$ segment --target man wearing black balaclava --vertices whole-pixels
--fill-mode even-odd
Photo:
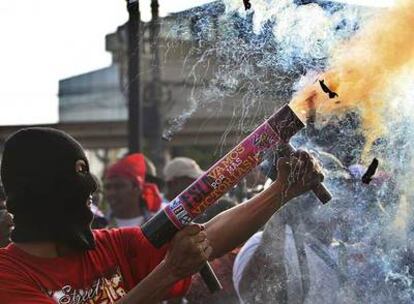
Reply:
[[[97,183],[89,172],[88,162],[81,146],[65,133],[50,129],[36,128],[21,131],[7,141],[3,155],[1,175],[8,198],[7,203],[8,210],[14,215],[15,228],[12,232],[11,237],[14,242],[35,242],[54,241],[58,243],[65,244],[74,249],[91,249],[95,247],[94,239],[89,225],[93,217],[88,205],[91,201],[91,196],[97,187]]]
[[[27,128],[17,132],[6,140],[1,165],[1,176],[7,199],[7,210],[14,215],[14,228],[11,234],[12,243],[0,251],[0,303],[154,303],[166,298],[181,296],[187,291],[193,274],[199,270],[207,259],[213,259],[222,255],[244,241],[269,219],[271,215],[290,199],[303,193],[321,180],[321,175],[314,165],[311,157],[306,152],[299,152],[289,158],[280,159],[278,178],[269,188],[242,205],[233,208],[206,223],[204,227],[200,225],[191,225],[178,232],[169,245],[159,249],[155,248],[146,240],[139,227],[108,230],[91,230],[90,226],[93,216],[90,210],[91,196],[96,189],[96,183],[89,171],[88,161],[80,144],[66,133],[51,128]],[[291,176],[291,168],[295,168],[295,175]]]

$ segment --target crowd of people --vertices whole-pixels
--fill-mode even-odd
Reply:
[[[301,151],[278,161],[278,178],[266,189],[242,202],[228,195],[221,199],[194,222],[177,233],[171,242],[159,249],[152,246],[142,233],[140,226],[200,176],[204,172],[194,160],[184,157],[177,157],[168,162],[163,173],[164,180],[157,176],[149,159],[138,153],[128,155],[107,167],[101,182],[89,170],[89,164],[81,145],[69,135],[61,131],[48,128],[27,128],[14,133],[5,143],[1,164],[1,179],[4,187],[0,217],[1,238],[0,261],[0,303],[156,303],[167,300],[171,303],[239,303],[232,279],[234,261],[242,244],[265,224],[268,219],[289,200],[307,191],[316,183],[321,182],[322,176],[312,157],[306,152]],[[210,260],[224,288],[216,294],[211,294],[197,274],[206,260]]]

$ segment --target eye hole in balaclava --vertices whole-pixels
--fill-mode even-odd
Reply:
[[[88,173],[89,170],[88,169],[87,165],[84,160],[78,160],[77,162],[76,160],[75,167],[75,172],[77,172],[79,174],[84,174]]]
[[[9,137],[5,143],[1,167],[1,176],[8,201],[8,209],[14,216],[15,227],[10,238],[15,242],[52,241],[62,243],[77,249],[89,249],[95,246],[94,240],[90,226],[93,216],[87,203],[89,196],[97,189],[97,183],[89,171],[89,164],[81,145],[69,135],[59,130],[48,128],[27,128],[19,131]]]

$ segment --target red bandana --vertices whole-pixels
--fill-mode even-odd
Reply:
[[[146,203],[149,212],[154,212],[158,211],[161,205],[162,199],[158,188],[156,184],[150,183],[145,182],[146,169],[144,156],[140,153],[136,153],[127,156],[123,158],[108,168],[105,174],[105,178],[110,178],[116,176],[125,177],[134,182],[142,191],[142,196]]]

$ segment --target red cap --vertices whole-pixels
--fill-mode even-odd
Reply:
[[[121,159],[107,169],[105,173],[105,178],[120,177],[124,177],[130,180],[136,184],[140,188],[142,192],[142,196],[146,203],[147,207],[150,212],[155,212],[159,210],[162,201],[160,193],[158,188],[156,184],[150,183],[145,182],[146,169],[144,156],[140,153],[134,153],[136,154],[131,154]]]

